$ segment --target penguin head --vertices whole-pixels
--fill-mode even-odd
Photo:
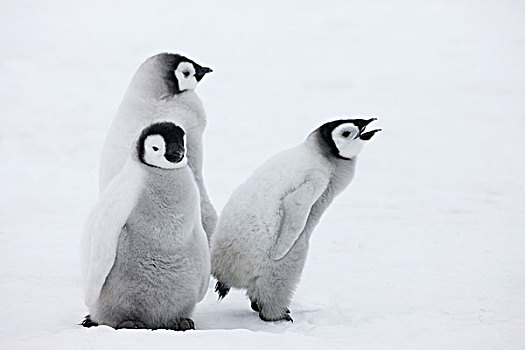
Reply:
[[[184,56],[176,54],[162,53],[151,58],[157,60],[163,76],[163,81],[171,94],[177,94],[189,90],[194,90],[205,74],[212,72],[211,68],[201,66],[190,59]]]
[[[173,96],[181,93],[185,91],[194,90],[205,74],[213,71],[210,68],[201,66],[192,60],[182,55],[169,53],[162,53],[151,57],[144,62],[137,71],[131,83],[132,90],[137,91],[137,88],[143,94],[152,95],[156,97]]]
[[[186,165],[187,161],[185,147],[185,133],[182,128],[170,122],[158,122],[148,126],[142,131],[137,143],[137,152],[140,162],[149,166],[164,169],[173,169],[180,168]]]
[[[377,118],[372,118],[370,119],[343,119],[329,122],[322,125],[318,130],[324,143],[329,147],[331,154],[339,158],[345,159],[347,160],[355,158],[360,152],[364,144],[373,137],[373,135],[382,129],[377,129],[366,132],[365,133],[366,127]]]

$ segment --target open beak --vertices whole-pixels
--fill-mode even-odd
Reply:
[[[383,129],[376,129],[371,131],[363,133],[360,135],[360,139],[367,141],[370,140],[375,133],[380,131]]]
[[[366,120],[360,125],[359,126],[359,133],[355,136],[356,140],[358,138],[362,140],[368,141],[369,140],[373,137],[375,133],[380,131],[383,129],[377,129],[366,132],[366,127],[372,122],[378,119],[376,118],[373,118]]]

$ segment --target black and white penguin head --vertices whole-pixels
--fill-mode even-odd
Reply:
[[[203,77],[206,73],[213,72],[210,68],[206,67],[202,67],[194,62],[185,58],[186,57],[180,56],[187,60],[185,61],[180,61],[175,70],[174,74],[176,78],[179,90],[179,91],[194,90],[198,83]]]
[[[187,163],[185,144],[185,133],[182,128],[170,122],[157,122],[146,127],[142,132],[137,143],[137,152],[140,162],[153,167],[164,169],[174,169],[184,167]]]
[[[164,71],[164,81],[172,94],[177,94],[189,90],[194,90],[205,74],[213,71],[207,67],[203,67],[190,59],[184,56],[176,54],[163,53],[153,57],[158,59],[159,63]]]
[[[321,135],[322,139],[328,146],[332,154],[339,158],[346,159],[353,159],[359,154],[364,144],[373,137],[373,135],[382,129],[377,129],[365,132],[366,126],[377,118],[372,118],[370,119],[349,119],[332,121],[324,124],[318,129]]]
[[[151,57],[144,62],[138,70],[131,84],[134,89],[139,89],[146,93],[152,94],[155,96],[172,96],[181,93],[185,91],[194,90],[205,74],[212,72],[212,69],[199,65],[192,60],[182,55],[169,53],[162,53]]]

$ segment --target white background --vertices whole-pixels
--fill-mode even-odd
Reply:
[[[103,1],[3,1],[0,5],[0,177],[0,345],[3,349],[144,348],[288,348],[519,349],[525,346],[525,5],[518,1],[327,1],[295,2],[172,1],[107,2]],[[165,51],[182,53],[214,69],[196,88],[207,110],[209,123],[205,135],[205,177],[212,200],[220,210],[235,187],[270,155],[301,142],[311,130],[328,119],[358,115],[377,116],[382,130],[361,154],[353,183],[330,207],[313,235],[308,260],[291,306],[294,323],[263,323],[251,309],[243,292],[233,292],[219,305],[212,289],[193,314],[198,330],[190,332],[112,330],[106,326],[87,330],[77,325],[87,312],[82,300],[79,273],[79,237],[82,224],[97,196],[98,157],[109,126],[133,72],[148,56]]]

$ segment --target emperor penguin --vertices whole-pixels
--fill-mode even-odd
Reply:
[[[201,224],[198,188],[187,162],[184,130],[171,122],[156,122],[146,127],[141,133],[123,167],[105,188],[85,225],[82,242],[82,266],[85,300],[90,312],[82,324],[87,327],[103,324],[116,328],[136,328],[184,330],[194,329],[194,322],[189,318],[196,303],[203,299],[209,283],[210,267],[208,240]]]
[[[307,255],[310,237],[324,212],[336,196],[348,186],[354,175],[357,157],[363,146],[379,129],[366,132],[366,127],[375,119],[344,119],[327,122],[312,132],[302,144],[273,156],[259,167],[242,185],[236,189],[221,213],[211,244],[212,275],[217,279],[216,290],[219,294],[219,300],[225,297],[232,287],[245,289],[253,310],[259,313],[259,317],[265,321],[292,320],[288,309],[294,289],[298,283]]]
[[[216,225],[217,214],[209,198],[204,182],[202,173],[203,163],[203,146],[202,137],[207,121],[202,102],[194,90],[205,74],[212,72],[212,69],[201,66],[185,56],[168,53],[161,53],[146,60],[137,70],[125,94],[110,128],[101,153],[99,173],[99,186],[100,192],[104,191],[113,177],[117,175],[124,165],[135,136],[142,128],[156,120],[172,121],[184,129],[187,134],[187,159],[199,189],[203,226],[209,237]]]

